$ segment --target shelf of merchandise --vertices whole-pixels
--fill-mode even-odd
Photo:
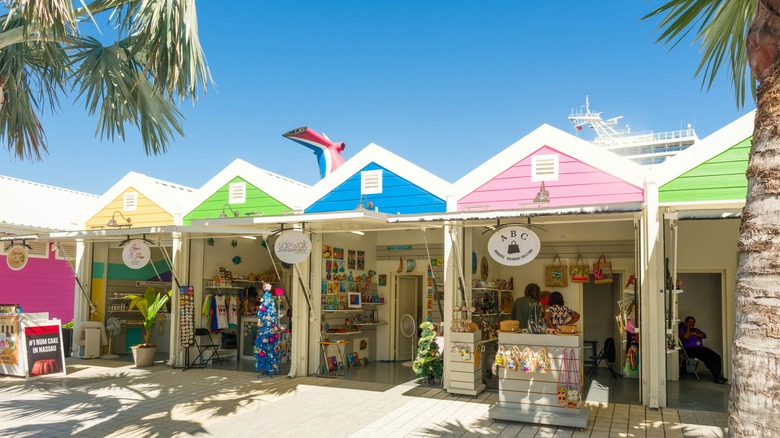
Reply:
[[[355,323],[352,325],[361,326],[375,326],[386,325],[389,323],[385,322],[381,321],[382,322],[366,323]]]
[[[362,312],[362,309],[339,309],[327,310],[323,309],[322,312],[325,313],[358,313]]]
[[[351,331],[349,332],[323,332],[323,335],[328,336],[347,336],[364,333],[361,331]]]

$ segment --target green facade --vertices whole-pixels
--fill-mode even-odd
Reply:
[[[224,185],[184,217],[184,225],[191,225],[192,220],[211,219],[215,219],[219,217],[222,212],[223,206],[228,203],[229,197],[229,187],[231,183],[238,183],[242,182],[246,183],[246,202],[242,204],[230,204],[230,207],[235,211],[239,212],[239,217],[247,217],[247,213],[255,213],[251,216],[264,215],[280,215],[292,209],[290,207],[280,202],[263,191],[240,177],[237,177]],[[225,208],[225,212],[229,217],[233,217],[229,209]]]
[[[746,173],[752,138],[751,136],[681,175],[660,187],[659,192],[659,203],[681,202],[716,201],[721,201],[745,199],[747,192],[747,182]]]

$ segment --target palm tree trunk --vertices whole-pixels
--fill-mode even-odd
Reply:
[[[780,429],[780,338],[780,65],[767,69],[758,90],[758,100],[752,147],[747,171],[748,194],[741,222],[739,245],[740,256],[736,288],[736,326],[733,353],[733,365],[734,373],[729,403],[729,435],[741,437],[775,437]]]

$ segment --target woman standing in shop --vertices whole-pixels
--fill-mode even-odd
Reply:
[[[549,305],[544,315],[544,321],[548,328],[558,330],[561,325],[576,323],[580,317],[579,313],[565,306],[562,294],[556,291],[551,293],[549,300]]]

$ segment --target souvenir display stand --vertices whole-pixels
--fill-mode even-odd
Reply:
[[[444,355],[447,359],[447,366],[450,372],[449,385],[447,389],[449,393],[470,395],[474,396],[480,394],[485,388],[483,381],[483,374],[481,366],[480,349],[481,331],[471,333],[469,332],[449,332],[449,353]]]
[[[586,428],[590,411],[580,403],[578,407],[567,407],[559,404],[558,391],[560,372],[562,367],[564,351],[574,351],[575,361],[574,371],[579,382],[582,382],[582,357],[580,336],[574,335],[570,336],[541,334],[508,333],[500,332],[498,342],[505,350],[517,347],[522,351],[527,346],[535,352],[543,347],[547,349],[550,359],[550,369],[547,373],[533,372],[525,372],[509,369],[505,366],[498,366],[499,388],[499,402],[489,410],[489,418],[496,419],[561,426]]]

